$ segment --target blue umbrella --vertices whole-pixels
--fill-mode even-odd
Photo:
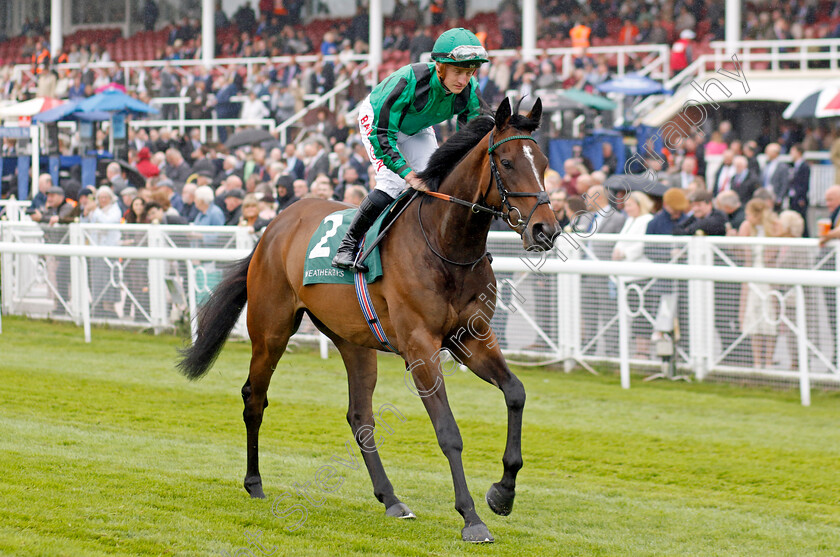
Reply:
[[[77,111],[84,112],[92,112],[96,111],[111,112],[119,112],[150,113],[157,114],[158,110],[145,103],[133,98],[126,94],[114,89],[109,89],[83,100],[78,106]]]
[[[650,78],[636,74],[627,74],[625,75],[603,83],[597,86],[598,91],[609,93],[619,93],[627,95],[638,95],[642,96],[666,92],[660,83]]]
[[[78,112],[80,101],[70,101],[61,105],[33,116],[31,120],[35,123],[47,123],[66,120],[87,121],[101,121],[110,119],[110,113],[101,111],[84,112]]]

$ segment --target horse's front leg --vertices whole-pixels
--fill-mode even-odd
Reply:
[[[501,481],[492,485],[486,495],[486,501],[493,512],[505,516],[511,513],[515,495],[516,476],[523,464],[521,449],[521,440],[522,418],[526,395],[523,384],[509,369],[498,345],[494,333],[488,330],[481,338],[473,336],[450,343],[448,347],[453,354],[466,365],[479,377],[496,386],[503,392],[508,412],[508,422],[506,446],[503,457],[503,475]]]
[[[440,351],[440,341],[421,328],[415,328],[407,342],[401,342],[401,351],[407,362],[406,383],[410,388],[412,380],[416,390],[412,391],[422,399],[433,425],[440,448],[448,460],[453,479],[455,494],[455,508],[463,516],[465,524],[462,530],[462,540],[475,543],[493,542],[494,538],[476,512],[474,502],[466,483],[461,456],[463,448],[462,438],[448,402],[439,363]]]

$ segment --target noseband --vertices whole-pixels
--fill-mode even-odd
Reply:
[[[547,192],[543,190],[535,193],[529,192],[511,192],[505,187],[495,162],[493,154],[496,148],[509,141],[516,140],[528,140],[536,142],[534,138],[529,135],[516,135],[505,138],[493,144],[493,136],[494,130],[491,129],[489,136],[490,147],[488,149],[488,153],[491,171],[494,180],[501,199],[503,204],[507,210],[507,214],[503,216],[510,226],[515,229],[522,227],[526,228],[537,208],[542,204],[550,204]],[[521,211],[517,208],[511,205],[508,199],[517,197],[535,197],[537,202],[534,205],[526,220],[523,221]],[[511,217],[513,210],[518,214],[515,224]]]

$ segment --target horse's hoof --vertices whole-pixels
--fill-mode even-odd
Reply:
[[[462,530],[462,537],[463,541],[471,543],[493,543],[495,540],[484,523],[478,523],[469,526],[465,526]]]
[[[498,483],[494,483],[488,491],[486,495],[486,501],[491,510],[498,515],[505,516],[509,515],[512,511],[515,494],[514,490],[507,490]]]
[[[404,503],[400,502],[389,507],[386,511],[386,516],[393,517],[401,519],[415,519],[416,516]]]
[[[259,478],[246,478],[244,485],[246,490],[252,498],[256,498],[265,499],[265,495],[263,491],[261,479]]]

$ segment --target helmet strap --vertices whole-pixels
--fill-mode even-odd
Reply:
[[[452,94],[445,84],[446,68],[446,64],[440,62],[436,62],[436,70],[440,83],[443,88],[448,94]]]

